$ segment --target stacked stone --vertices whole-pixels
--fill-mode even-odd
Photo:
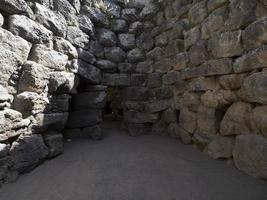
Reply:
[[[178,137],[185,143],[193,143],[214,158],[233,159],[236,166],[241,170],[255,177],[267,179],[267,156],[266,152],[267,146],[265,119],[267,115],[266,108],[266,72],[265,67],[266,57],[265,53],[266,35],[266,22],[267,8],[263,1],[237,0],[230,1],[226,0],[207,0],[193,1],[171,0],[164,2],[164,10],[158,13],[156,19],[157,25],[152,32],[157,47],[149,53],[154,60],[154,72],[149,75],[148,82],[158,90],[165,87],[159,94],[172,99],[172,103],[164,108],[159,121],[154,125],[157,130],[164,130],[168,127],[169,134]],[[162,103],[156,103],[157,107],[165,105]],[[159,99],[155,91],[155,98]]]
[[[49,8],[53,5],[45,4],[51,1],[43,1],[42,5],[33,1],[16,0],[1,1],[0,16],[0,72],[1,70],[0,80],[0,183],[14,180],[18,173],[23,173],[35,167],[47,158],[53,158],[63,152],[63,140],[62,131],[68,119],[68,114],[70,95],[76,93],[77,79],[73,59],[77,59],[78,55],[74,41],[68,42],[65,37],[72,35],[68,31],[68,21],[63,15]],[[62,1],[55,1],[54,6],[60,3]]]

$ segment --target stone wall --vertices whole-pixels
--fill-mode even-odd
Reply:
[[[124,122],[130,135],[134,136],[149,133],[169,135],[179,139],[186,144],[193,144],[215,159],[233,159],[236,166],[248,174],[258,178],[267,178],[267,138],[265,119],[267,115],[266,64],[266,36],[267,6],[264,0],[253,1],[249,0],[133,0],[128,2],[120,0],[0,0],[0,132],[0,182],[11,181],[16,178],[17,174],[27,172],[48,158],[54,157],[63,152],[63,132],[65,138],[69,138],[89,136],[93,139],[102,139],[101,124],[103,120],[102,111],[106,103],[106,92],[108,87],[117,87],[123,91],[123,100]]]

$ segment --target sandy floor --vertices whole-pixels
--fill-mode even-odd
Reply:
[[[17,182],[5,185],[0,191],[0,200],[118,200],[267,200],[267,182],[254,179],[237,170],[232,166],[228,166],[222,161],[216,161],[211,159],[191,146],[187,146],[180,144],[177,140],[167,137],[151,135],[136,137],[130,137],[113,125],[106,125],[105,131],[106,135],[105,139],[101,141],[82,140],[70,142],[65,145],[65,153],[57,158],[47,162],[28,174],[21,176]]]

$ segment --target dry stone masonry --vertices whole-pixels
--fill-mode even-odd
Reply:
[[[101,126],[103,119],[103,110],[106,105],[108,88],[113,87],[122,90],[123,120],[130,136],[134,136],[151,133],[169,135],[178,139],[185,144],[193,144],[215,159],[233,160],[236,167],[246,173],[257,178],[267,179],[267,5],[264,0],[90,0],[0,0],[0,184],[15,180],[18,174],[27,172],[46,160],[63,153],[63,138],[88,137],[97,140],[103,137]]]

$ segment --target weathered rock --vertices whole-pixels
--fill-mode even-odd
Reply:
[[[72,100],[72,108],[75,110],[81,110],[91,108],[100,108],[98,109],[104,108],[106,104],[106,100],[107,94],[105,91],[96,91],[94,92],[86,92],[75,95]]]
[[[219,82],[222,88],[228,90],[235,90],[240,88],[242,84],[244,78],[244,74],[231,74],[229,75],[220,76],[219,78]]]
[[[85,6],[83,7],[81,12],[89,17],[93,22],[93,23],[97,25],[106,27],[109,26],[109,21],[106,15],[99,10],[99,9],[93,7]]]
[[[124,62],[126,58],[126,54],[121,48],[117,47],[107,47],[104,49],[105,55],[105,57],[109,60],[116,63],[123,62]]]
[[[205,19],[208,14],[207,12],[206,1],[199,1],[201,2],[197,3],[190,8],[188,16],[189,18],[190,25],[193,26],[200,23],[201,22]]]
[[[179,53],[181,54],[177,54],[173,59],[173,69],[179,71],[184,69],[188,66],[189,62],[189,58],[187,53]]]
[[[96,67],[81,60],[78,60],[78,73],[80,76],[82,78],[88,82],[93,83],[100,83],[101,79],[101,71],[97,68]]]
[[[17,36],[15,36],[8,31],[4,29],[0,28],[0,58],[0,84],[6,86],[12,74],[17,70],[18,66],[23,64],[26,61],[30,51],[31,46],[28,42],[21,38]]]
[[[154,42],[153,38],[152,38],[150,33],[145,33],[147,32],[143,33],[138,37],[136,39],[136,45],[137,47],[146,51],[149,51],[153,49],[155,45],[154,46]]]
[[[14,142],[13,142],[10,150],[10,154],[12,161],[13,164],[12,169],[17,171],[21,173],[24,172],[28,171],[32,169],[42,162],[46,157],[48,154],[48,150],[44,143],[43,139],[41,135],[32,135],[30,136],[23,136]]]
[[[68,60],[68,56],[53,50],[43,45],[39,44],[38,45],[34,45],[29,59],[36,62],[36,63],[41,64],[46,67],[53,69],[62,71],[64,70]]]
[[[100,44],[101,44],[106,47],[109,47],[116,46],[117,42],[117,38],[116,34],[108,29],[107,29],[102,28],[97,31],[98,33],[99,40]]]
[[[252,105],[247,103],[242,102],[238,102],[233,104],[232,104],[230,108],[227,111],[220,125],[220,134],[225,136],[230,135],[250,134],[251,132],[248,126],[248,119],[249,115],[252,111]]]
[[[33,12],[27,4],[26,1],[22,0],[1,0],[1,10],[9,14],[19,14],[26,13],[28,17],[33,16]]]
[[[210,90],[214,90],[220,87],[215,77],[200,77],[198,78],[192,79],[188,86],[189,91],[199,92],[204,91]]]
[[[139,48],[135,48],[128,52],[127,57],[128,61],[131,63],[135,63],[140,62],[145,60],[145,56],[144,52],[140,49]]]
[[[115,20],[111,20],[111,25],[110,23],[112,31],[117,32],[127,32],[128,28],[128,25],[126,21],[122,19],[113,19]]]
[[[14,109],[15,109],[23,114],[24,117],[29,117],[27,116],[35,115],[44,111],[49,102],[48,98],[33,92],[22,92],[16,96],[13,105]]]
[[[79,59],[80,59],[90,64],[94,64],[96,61],[96,59],[94,55],[89,51],[87,51],[81,48],[78,48],[77,50]]]
[[[227,58],[226,59],[212,60],[210,60],[204,63],[200,66],[198,67],[194,67],[186,68],[186,69],[182,71],[182,76],[184,79],[195,78],[201,76],[208,76],[221,75],[230,74],[232,71],[232,60]]]
[[[78,58],[78,54],[76,48],[68,41],[63,38],[59,37],[54,37],[54,49],[59,52],[68,56],[70,60],[71,59],[75,59]]]
[[[170,107],[171,103],[169,100],[155,100],[153,101],[148,101],[145,105],[145,110],[150,113],[160,112],[161,111],[165,110]]]
[[[90,42],[89,51],[97,57],[99,58],[103,58],[105,57],[104,52],[104,47],[96,40],[91,40]]]
[[[135,71],[135,66],[131,63],[119,63],[118,65],[118,69],[120,73],[134,73]]]
[[[68,24],[72,24],[75,25],[77,24],[76,11],[74,7],[73,7],[69,1],[65,0],[56,0],[58,1],[53,1],[53,6],[54,10],[56,10],[60,12],[65,18],[67,20]]]
[[[77,80],[74,74],[73,73],[65,72],[52,72],[51,74],[50,72],[49,87],[49,92],[52,93],[62,94],[65,93],[72,93],[72,94],[76,92],[77,82]]]
[[[0,143],[0,158],[6,157],[8,155],[9,151],[9,145]]]
[[[224,137],[217,135],[215,136],[214,136],[212,140],[207,146],[204,151],[207,152],[208,155],[215,159],[224,158],[231,158],[233,154],[233,150],[235,141],[235,139],[230,137]]]
[[[162,84],[162,73],[156,72],[149,74],[147,78],[147,85],[149,88],[153,88],[160,87]]]
[[[192,28],[187,31],[184,31],[184,45],[186,50],[190,48],[193,44],[197,43],[197,42],[201,37],[201,35],[200,26],[196,26]]]
[[[195,66],[199,65],[203,63],[209,59],[209,54],[207,49],[207,45],[206,41],[202,40],[200,40],[191,47],[188,53],[190,62],[193,66]]]
[[[99,69],[103,70],[103,72],[111,72],[109,73],[115,72],[119,69],[118,68],[117,64],[114,63],[108,60],[102,59],[98,59],[95,64]]]
[[[267,139],[260,135],[241,135],[236,138],[236,142],[233,153],[234,161],[237,168],[254,177],[263,179],[267,179],[267,155],[266,157],[267,151]]]
[[[91,36],[95,35],[94,34],[94,25],[91,20],[87,15],[79,15],[78,17],[79,27],[82,31],[90,35]]]
[[[75,111],[70,113],[67,125],[67,127],[72,128],[76,128],[89,127],[102,122],[102,111],[99,109],[86,109],[88,110]]]
[[[136,21],[137,17],[137,10],[133,8],[126,8],[125,10],[124,8],[121,12],[121,17],[127,21],[130,22]]]
[[[10,102],[14,99],[13,98],[11,94],[10,96],[6,88],[1,85],[0,86],[0,102],[7,102],[5,101]]]
[[[89,36],[81,31],[78,27],[70,26],[68,26],[67,34],[66,39],[70,42],[76,47],[80,47],[82,48],[86,47],[87,44],[88,46],[89,40]]]
[[[44,142],[48,149],[48,153],[47,157],[50,158],[56,157],[57,156],[63,153],[63,138],[62,134],[54,132],[49,132],[49,133],[44,135],[43,140],[44,138]]]
[[[44,91],[48,83],[49,75],[50,70],[42,65],[43,64],[38,64],[34,62],[30,61],[27,61],[23,66],[23,71],[20,78],[19,87],[19,91],[25,91],[41,93]]]
[[[118,36],[119,42],[119,44],[122,48],[128,50],[126,49],[131,49],[135,48],[135,35],[133,34],[119,34]]]
[[[58,36],[64,37],[66,36],[67,28],[67,23],[64,17],[59,13],[53,12],[53,11],[38,3],[35,4],[35,9],[36,19],[40,24],[44,25],[47,29],[51,30],[54,34]]]
[[[221,33],[215,34],[209,41],[209,48],[211,49],[213,56],[217,58],[230,57],[239,56],[243,53],[243,49],[241,43],[241,38],[242,34],[241,30],[237,30],[239,31]]]
[[[181,127],[186,130],[186,131],[190,133],[194,133],[195,129],[196,131],[197,125],[197,118],[196,113],[195,113],[191,111],[186,107],[183,107],[180,111],[179,122]]]
[[[235,73],[239,73],[251,71],[255,69],[258,69],[265,68],[267,64],[267,46],[263,46],[246,54],[236,60],[234,64],[234,71]]]
[[[8,30],[12,32],[15,35],[19,36],[32,43],[36,43],[34,44],[40,43],[44,43],[48,42],[53,39],[52,38],[53,33],[42,25],[30,19],[25,16],[21,15],[12,15],[9,19],[9,26]]]
[[[42,132],[51,131],[59,131],[63,130],[68,119],[68,113],[59,113],[43,114],[41,113],[36,115],[34,123],[32,124],[32,128],[34,132],[38,132],[38,133]]]
[[[260,73],[255,73],[245,78],[243,82],[242,86],[239,93],[239,96],[246,101],[253,103],[267,104],[267,92],[266,88],[267,86],[266,82],[267,78],[267,72],[258,72]]]
[[[121,87],[125,86],[123,87],[128,86],[130,86],[131,82],[130,74],[112,73],[114,74],[110,73],[105,73],[104,75],[103,73],[102,84],[109,86],[114,86],[118,87],[123,86]]]
[[[251,118],[252,122],[250,124],[251,127],[250,128],[256,129],[257,132],[267,137],[267,119],[266,115],[267,107],[265,106],[258,106],[252,111]]]

